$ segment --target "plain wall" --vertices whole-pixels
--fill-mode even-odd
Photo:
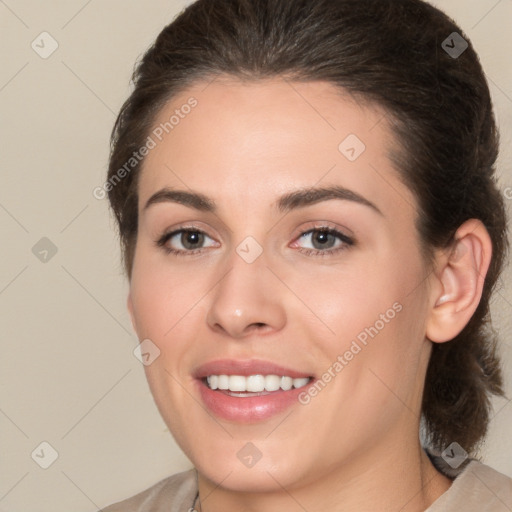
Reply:
[[[132,352],[137,343],[126,309],[127,286],[119,260],[118,243],[106,200],[95,199],[93,189],[104,182],[111,130],[115,116],[129,92],[129,80],[135,61],[161,30],[187,2],[157,0],[133,2],[122,0],[94,0],[50,1],[8,0],[0,2],[0,38],[2,55],[0,71],[1,166],[0,213],[2,240],[0,275],[1,340],[2,344],[0,402],[0,512],[87,512],[132,495],[173,473],[192,466],[174,443],[153,402],[141,365]],[[500,183],[510,213],[512,193],[512,70],[510,63],[512,4],[511,0],[441,0],[433,2],[452,16],[472,39],[487,73],[501,131]],[[495,413],[483,456],[485,462],[512,477],[512,404],[504,399],[495,401]],[[512,353],[511,348],[512,274],[509,266],[493,303],[494,322],[501,335],[508,396],[512,396]],[[48,461],[52,450],[39,444],[46,440],[58,453],[58,459],[46,470],[35,463]],[[34,40],[39,52],[50,51],[52,42],[42,31],[49,32],[59,48],[45,60],[30,46]]]

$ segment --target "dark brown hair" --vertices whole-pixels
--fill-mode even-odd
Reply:
[[[485,435],[489,419],[491,394],[502,394],[502,381],[496,349],[496,340],[490,324],[489,301],[502,267],[507,247],[504,205],[493,175],[498,151],[498,137],[487,83],[476,53],[459,27],[443,13],[421,0],[199,0],[186,8],[171,24],[164,28],[137,66],[133,76],[134,91],[122,107],[113,131],[108,179],[112,180],[135,152],[143,146],[157,114],[168,100],[195,82],[224,74],[248,81],[279,76],[301,81],[325,80],[364,101],[380,105],[388,114],[401,150],[392,156],[403,181],[413,191],[419,204],[417,227],[426,251],[431,255],[434,249],[450,247],[457,228],[469,218],[481,219],[490,234],[493,246],[493,256],[480,303],[473,317],[460,334],[450,342],[434,345],[427,372],[422,408],[427,445],[440,451],[455,440],[469,453],[473,452]],[[137,234],[137,183],[142,163],[136,164],[110,187],[108,196],[119,225],[126,274],[130,277]],[[444,50],[455,47],[453,32],[466,40],[470,46],[458,56]]]

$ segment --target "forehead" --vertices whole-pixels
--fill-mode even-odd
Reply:
[[[220,204],[231,204],[246,208],[272,202],[277,196],[296,188],[338,184],[370,197],[384,209],[410,206],[415,203],[412,194],[401,182],[389,158],[389,150],[396,144],[381,108],[359,102],[331,84],[320,82],[302,83],[279,79],[244,82],[234,79],[218,78],[208,82],[198,83],[177,95],[159,112],[150,135],[155,144],[145,159],[139,186],[140,205],[158,189],[165,187],[185,189],[189,188],[214,198]]]

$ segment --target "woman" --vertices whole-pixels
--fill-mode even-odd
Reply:
[[[500,273],[507,245],[504,207],[493,176],[498,144],[488,88],[476,54],[458,27],[441,12],[420,0],[198,0],[163,30],[135,70],[133,92],[123,107],[114,129],[107,190],[119,227],[130,290],[128,304],[150,388],[160,412],[179,445],[194,464],[194,469],[171,477],[106,511],[399,511],[503,511],[512,509],[512,481],[472,458],[488,427],[490,395],[502,395],[502,378],[489,321],[489,297]]]

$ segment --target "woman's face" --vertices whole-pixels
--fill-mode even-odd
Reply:
[[[149,339],[146,374],[158,408],[180,446],[204,476],[228,488],[242,490],[269,490],[298,486],[323,477],[340,468],[376,467],[390,452],[405,444],[416,445],[423,379],[431,346],[425,339],[425,325],[431,301],[415,223],[417,201],[401,182],[387,155],[394,142],[382,111],[357,104],[328,84],[317,82],[302,84],[277,79],[247,83],[217,79],[209,84],[197,84],[173,99],[159,114],[139,183],[139,227],[128,303],[139,340]],[[233,390],[210,390],[203,377],[212,376],[211,385]]]

